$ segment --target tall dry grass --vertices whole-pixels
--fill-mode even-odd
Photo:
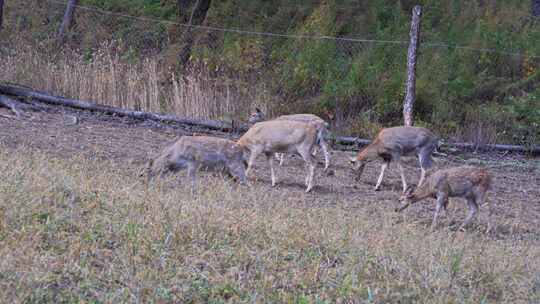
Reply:
[[[92,101],[102,104],[131,109],[155,112],[165,112],[184,117],[207,119],[243,119],[255,103],[263,104],[263,100],[269,99],[265,90],[258,89],[256,85],[246,84],[221,77],[217,79],[204,72],[194,72],[181,75],[169,71],[158,56],[134,60],[121,57],[113,44],[104,45],[90,57],[72,52],[66,52],[51,56],[21,43],[21,46],[12,48],[4,53],[0,52],[0,81],[10,82],[49,92],[56,95]]]
[[[164,180],[148,188],[137,178],[135,169],[108,162],[81,158],[61,159],[37,152],[0,150],[0,302],[11,302],[200,303],[532,303],[540,301],[540,249],[537,241],[514,238],[498,240],[479,232],[455,233],[443,229],[430,234],[423,225],[409,222],[382,204],[352,204],[339,200],[332,204],[314,204],[309,195],[289,196],[279,192],[239,186],[225,179],[204,175],[198,196],[191,196],[180,180]]]

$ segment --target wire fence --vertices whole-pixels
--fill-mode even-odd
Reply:
[[[59,48],[55,43],[56,33],[65,9],[65,0],[10,2],[5,11],[5,31],[12,34],[2,39],[1,62],[5,72],[1,79],[76,98],[93,100],[112,105],[157,112],[171,112],[181,116],[199,118],[244,120],[255,107],[261,108],[271,116],[283,113],[310,111],[330,121],[334,130],[370,136],[383,125],[400,124],[406,72],[407,27],[393,35],[399,39],[360,39],[354,34],[366,31],[353,29],[338,37],[318,33],[307,26],[288,34],[203,25],[198,26],[108,11],[99,8],[79,5],[76,10],[75,23],[68,35],[67,47]],[[532,51],[540,50],[538,42],[513,43],[512,36],[487,32],[483,37],[480,31],[476,45],[435,42],[432,34],[423,35],[418,56],[416,122],[458,139],[487,143],[498,141],[529,142],[539,139],[540,114],[526,110],[538,101],[525,99],[538,83],[540,56]],[[540,37],[536,21],[520,18],[522,36]],[[23,8],[32,2],[32,13]],[[524,120],[520,111],[529,111]],[[507,100],[521,99],[513,104]]]

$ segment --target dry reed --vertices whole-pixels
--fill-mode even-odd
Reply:
[[[167,112],[183,117],[210,119],[243,119],[250,111],[253,103],[269,99],[265,90],[260,90],[254,85],[234,83],[224,77],[214,78],[203,72],[180,75],[170,72],[162,63],[160,57],[150,57],[134,62],[122,58],[112,45],[105,45],[88,59],[82,54],[64,53],[52,59],[29,47],[18,47],[7,54],[0,55],[0,70],[4,71],[0,76],[0,80],[27,86],[57,95],[79,99],[90,100],[103,104],[119,107],[154,112]]]

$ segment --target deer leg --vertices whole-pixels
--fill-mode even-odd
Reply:
[[[250,157],[248,163],[248,165],[245,173],[248,178],[250,175],[251,170],[254,162],[260,152],[261,151],[257,150],[253,149],[255,150],[251,151]]]
[[[436,149],[437,147],[436,145],[432,145],[422,149],[418,155],[420,167],[421,169],[421,176],[418,185],[419,187],[425,181],[426,171],[426,170],[431,168],[433,165],[433,160],[431,156]]]
[[[380,186],[382,182],[384,174],[389,164],[390,163],[385,161],[382,165],[381,167],[381,171],[377,181],[376,185],[374,189],[376,191],[380,190]]]
[[[418,183],[418,186],[421,186],[423,183],[425,179],[426,171],[422,166],[421,168],[421,175],[420,179]]]
[[[312,162],[309,166],[309,176],[310,176],[308,185],[306,191],[307,192],[309,192],[313,187],[314,175],[314,171],[316,166],[315,162]]]
[[[190,178],[191,184],[191,192],[192,196],[195,192],[196,188],[196,176],[197,164],[196,166],[195,162],[189,162],[187,166],[188,172],[188,177]]]
[[[316,161],[311,154],[311,152],[309,149],[305,149],[299,148],[298,152],[302,157],[306,163],[308,167],[308,173],[306,181],[307,185],[306,192],[308,192],[312,189],[313,185],[314,177],[314,173],[316,165]]]
[[[404,169],[400,161],[398,161],[397,164],[399,169],[402,182],[403,190],[403,192],[404,194],[407,188],[407,182],[406,184]]]
[[[487,189],[483,189],[476,193],[476,201],[478,206],[480,206],[484,204],[486,199],[486,193]],[[488,226],[486,230],[486,233],[489,233],[491,231],[492,225],[492,216],[493,212],[491,203],[488,202],[487,204],[488,212],[489,212],[488,219]]]
[[[460,225],[459,230],[464,230],[464,229],[471,221],[476,215],[478,211],[478,205],[475,199],[476,198],[467,198],[468,208],[469,206],[469,212],[465,220],[461,226]]]
[[[325,165],[324,170],[327,170],[329,166],[330,159],[330,155],[328,149],[328,147],[325,141],[323,140],[321,140],[319,144],[324,155],[325,161]],[[313,155],[315,155],[314,153]],[[315,150],[314,151],[315,153]]]
[[[279,162],[279,166],[282,166],[284,162],[285,157],[285,153],[279,153],[278,156]]]
[[[445,218],[448,214],[447,208],[449,203],[449,201],[448,196],[444,202],[442,212],[443,210],[443,215]]]
[[[432,223],[431,228],[431,232],[432,230],[433,232],[437,225],[437,219],[440,213],[442,207],[443,209],[448,199],[448,197],[443,193],[438,193],[437,196],[437,201],[436,208]]]
[[[271,183],[272,187],[274,187],[276,183],[276,179],[274,165],[274,159],[272,154],[270,153],[266,153],[266,156],[270,167],[271,175]]]

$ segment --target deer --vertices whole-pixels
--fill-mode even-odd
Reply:
[[[254,162],[258,155],[264,153],[268,161],[271,172],[271,180],[272,186],[276,186],[276,178],[274,166],[274,153],[288,153],[295,152],[299,154],[307,164],[308,170],[305,183],[307,187],[306,193],[313,189],[314,172],[317,164],[311,152],[317,141],[318,131],[312,124],[298,121],[280,121],[273,120],[255,123],[236,143],[243,148],[245,153],[250,152],[246,175],[249,176]]]
[[[463,230],[477,214],[480,205],[484,204],[486,197],[486,193],[490,188],[491,178],[487,170],[488,169],[470,166],[462,166],[446,169],[441,169],[428,176],[424,184],[418,187],[410,186],[400,198],[400,206],[394,210],[400,212],[415,203],[429,197],[436,198],[437,202],[436,208],[431,227],[432,232],[435,229],[441,208],[446,212],[449,197],[461,197],[466,199],[469,211],[467,217],[459,228],[459,230]],[[491,226],[488,222],[488,232]]]
[[[415,154],[418,156],[421,170],[421,176],[418,184],[422,185],[426,174],[426,170],[431,168],[433,164],[431,156],[438,146],[439,138],[426,128],[405,126],[399,126],[397,127],[385,128],[380,131],[370,145],[362,150],[354,157],[350,159],[356,174],[355,181],[359,181],[366,164],[377,159],[382,159],[383,163],[381,167],[381,171],[374,190],[379,191],[385,171],[391,162],[396,162],[399,169],[404,193],[407,188],[407,184],[404,174],[404,169],[401,162],[401,156],[405,156]]]
[[[196,172],[200,167],[211,168],[222,168],[242,184],[246,183],[246,175],[245,173],[246,163],[243,156],[243,149],[233,141],[221,138],[205,136],[183,136],[173,144],[167,147],[153,159],[149,161],[147,170],[149,182],[157,175],[163,176],[168,173],[180,171],[187,168],[189,177],[191,181],[191,192],[194,193],[196,186]]]
[[[327,144],[325,138],[329,132],[328,130],[329,124],[321,118],[313,114],[292,114],[288,115],[283,115],[276,118],[273,120],[282,121],[297,121],[309,123],[313,124],[317,130],[317,143],[323,152],[325,159],[325,165],[324,170],[328,169],[330,162],[330,155]],[[266,120],[265,119],[265,114],[258,108],[256,108],[256,111],[249,116],[248,123],[252,124]],[[276,153],[276,157],[279,161],[279,165],[282,166],[284,159],[284,153]],[[317,155],[317,150],[313,149],[313,155]]]

